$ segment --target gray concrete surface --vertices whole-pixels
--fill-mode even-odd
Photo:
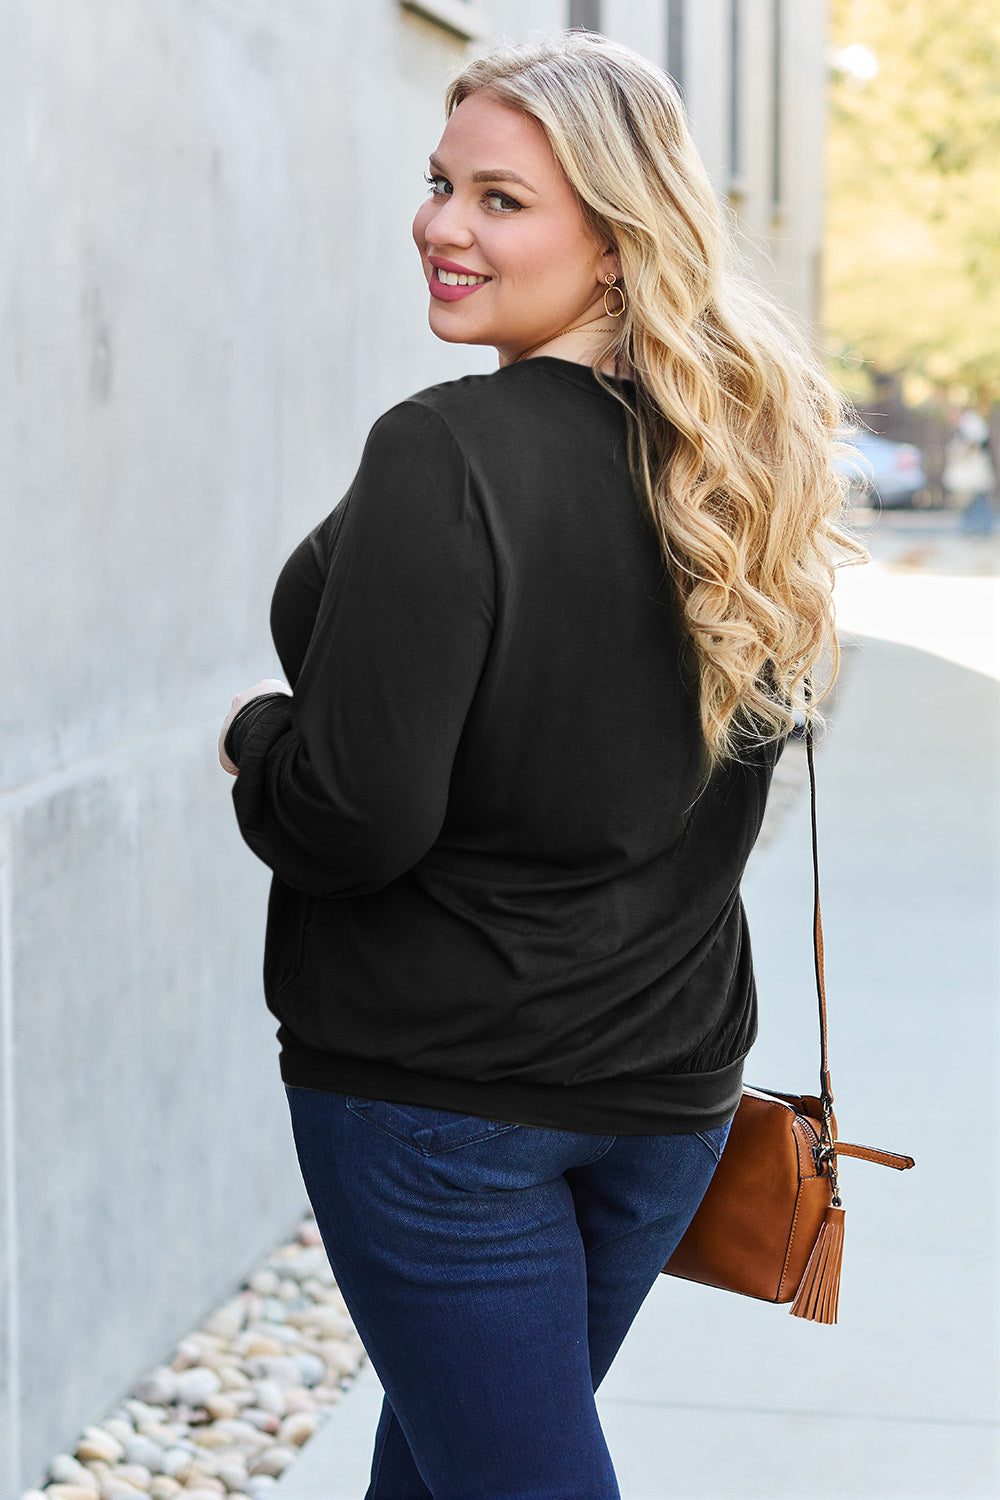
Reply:
[[[914,1154],[918,1167],[904,1175],[855,1161],[842,1166],[848,1233],[838,1327],[807,1325],[783,1310],[661,1277],[641,1311],[598,1397],[624,1500],[981,1500],[997,1494],[996,1242],[997,888],[997,683],[994,678],[904,644],[861,637],[852,643],[835,721],[819,754],[821,860],[828,963],[832,1070],[842,1137]],[[761,994],[761,1029],[746,1078],[763,1086],[807,1090],[816,1078],[817,1043],[810,946],[810,878],[807,803],[801,797],[749,868],[745,887]],[[276,1500],[358,1500],[364,1494],[381,1390],[370,1366],[279,1484]]]
[[[40,1481],[47,1461],[118,1400],[296,1219],[303,1201],[259,978],[267,875],[240,843],[214,743],[232,694],[274,670],[266,624],[269,594],[285,551],[340,499],[373,416],[407,391],[492,361],[430,339],[420,269],[407,234],[428,147],[440,129],[443,78],[458,54],[444,34],[403,16],[393,0],[366,6],[102,0],[58,7],[17,0],[0,8],[0,267],[0,633],[5,673],[0,738],[0,1500]],[[558,0],[542,0],[539,20],[557,20]]]

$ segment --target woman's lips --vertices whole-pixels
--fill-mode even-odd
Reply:
[[[428,282],[430,293],[435,299],[449,302],[459,300],[479,290],[489,282],[489,278],[481,282],[463,285],[447,285],[439,279],[437,268],[433,268]]]

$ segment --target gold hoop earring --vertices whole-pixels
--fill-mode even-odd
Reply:
[[[606,288],[603,301],[606,315],[613,318],[617,318],[623,315],[626,309],[626,301],[624,293],[621,287],[617,285],[617,278],[613,273],[609,273],[605,276]],[[620,306],[615,312],[608,306],[608,296],[611,291],[615,292],[620,300]]]

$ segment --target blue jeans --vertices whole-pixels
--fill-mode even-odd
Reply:
[[[287,1094],[300,1167],[337,1283],[386,1393],[375,1444],[368,1500],[615,1500],[620,1494],[593,1398],[638,1310],[686,1228],[711,1179],[730,1126],[695,1134],[599,1135],[511,1124],[445,1111],[289,1086]]]

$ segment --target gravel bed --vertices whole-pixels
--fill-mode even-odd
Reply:
[[[58,1454],[50,1463],[43,1488],[24,1491],[23,1500],[215,1500],[266,1500],[280,1476],[357,1375],[365,1354],[333,1277],[312,1215],[301,1221],[296,1239],[277,1248],[258,1266],[236,1294],[179,1343],[172,1360],[145,1373],[132,1394],[101,1421],[84,1429],[72,1452]]]

